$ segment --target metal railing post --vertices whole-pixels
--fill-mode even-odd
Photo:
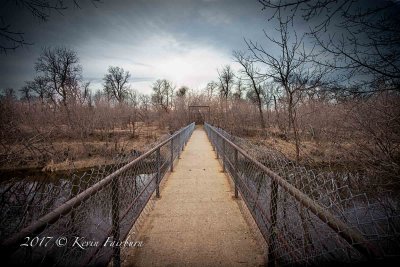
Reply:
[[[171,142],[171,147],[170,152],[171,156],[170,159],[171,163],[169,164],[171,164],[170,169],[171,172],[173,172],[173,161],[174,163],[173,150],[174,140],[172,137]]]
[[[275,261],[274,248],[276,248],[275,241],[276,243],[277,226],[276,228],[277,222],[277,211],[278,189],[278,185],[276,181],[272,180],[271,181],[271,187],[270,206],[270,210],[271,224],[269,230],[268,254],[268,266],[275,266]]]
[[[214,132],[216,139],[215,143],[218,144],[218,138],[224,139],[232,147],[238,150],[245,160],[250,160],[252,164],[267,176],[268,176],[271,181],[270,217],[271,224],[268,232],[264,237],[268,243],[269,247],[269,260],[271,265],[275,264],[277,255],[273,255],[276,248],[276,241],[278,232],[276,227],[277,221],[278,190],[278,186],[280,186],[282,191],[290,195],[305,208],[306,208],[334,231],[350,245],[368,259],[375,258],[383,258],[383,251],[365,238],[363,234],[357,229],[350,227],[345,222],[338,218],[328,210],[312,199],[307,195],[295,187],[279,175],[251,156],[244,150],[220,133],[216,127],[208,126],[210,131]],[[216,150],[217,154],[220,148],[217,145]],[[246,186],[244,183],[240,185]],[[264,225],[259,227],[265,227]]]
[[[160,196],[159,187],[161,180],[161,161],[160,148],[165,147],[168,151],[167,147],[172,138],[178,138],[174,143],[178,151],[181,149],[180,145],[185,142],[185,138],[189,138],[193,130],[193,124],[183,128],[168,139],[162,142],[113,172],[108,174],[103,178],[81,192],[73,195],[72,198],[50,211],[20,230],[4,240],[1,240],[0,247],[5,258],[6,262],[20,247],[20,245],[27,236],[35,236],[46,230],[48,226],[57,223],[59,219],[70,215],[75,221],[75,215],[78,211],[75,209],[105,188],[110,189],[111,212],[110,217],[111,223],[110,227],[106,230],[107,235],[103,239],[105,243],[110,235],[116,243],[120,238],[124,239],[124,229],[121,230],[121,222],[139,199],[149,190],[146,188],[151,187],[150,195],[146,198],[146,204],[155,191],[158,197]],[[123,192],[119,190],[119,177],[130,170],[147,160],[154,161],[154,153],[156,153],[157,160],[156,164],[157,172],[156,177],[152,177],[142,191],[135,198],[133,203],[126,209],[120,205],[120,199]],[[116,245],[107,255],[107,262],[112,260],[114,266],[121,266],[120,246]],[[98,248],[82,258],[83,265],[90,265],[90,264],[101,247],[96,247]],[[143,211],[144,206],[139,209],[139,213]],[[152,187],[156,179],[156,188]],[[137,215],[132,222],[134,223],[138,217]]]
[[[218,134],[216,137],[216,151],[215,149],[216,153],[216,159],[219,159],[218,144]]]
[[[113,241],[115,242],[119,242],[120,233],[119,214],[119,187],[118,182],[119,176],[117,176],[113,178],[111,186],[112,194],[111,192],[112,210],[112,231]],[[113,266],[118,267],[119,267],[121,263],[120,252],[120,246],[114,246],[113,249]]]
[[[226,172],[226,152],[225,145],[225,141],[226,140],[222,139],[222,156],[223,168],[223,172]]]
[[[156,154],[157,173],[156,182],[156,197],[159,198],[160,198],[160,194],[159,187],[161,176],[161,168],[160,170],[161,165],[160,152],[160,148],[158,148]]]
[[[210,141],[211,139],[212,150],[215,151],[215,145],[214,140],[213,131],[210,131],[209,129]],[[208,128],[208,125],[207,126]]]
[[[235,147],[234,149],[235,153],[235,167],[236,177],[234,185],[235,185],[234,188],[235,194],[235,198],[238,198],[238,187],[237,182],[238,184],[238,178],[237,176],[239,175],[238,170],[238,151]]]
[[[180,144],[181,146],[182,139],[181,135],[178,135],[177,138],[177,158],[180,159],[181,159],[181,151]]]
[[[186,142],[184,139],[182,142],[182,151],[184,151],[184,149]]]

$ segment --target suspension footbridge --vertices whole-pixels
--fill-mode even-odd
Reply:
[[[128,254],[133,253],[125,261],[128,265],[132,263],[136,266],[177,266],[181,265],[196,266],[259,266],[264,264],[263,251],[252,235],[251,230],[240,211],[237,201],[232,198],[233,192],[226,174],[222,172],[222,167],[217,160],[205,132],[202,128],[197,128],[193,133],[173,172],[169,175],[162,190],[161,198],[156,202],[153,209],[144,223],[143,228],[138,233],[137,239],[145,240],[142,248],[134,250],[128,249]]]
[[[379,261],[389,264],[397,261],[399,254],[399,213],[382,208],[382,202],[372,202],[365,194],[352,192],[350,187],[331,174],[317,175],[313,172],[295,164],[268,150],[261,150],[222,130],[208,124],[198,127],[192,123],[156,144],[149,150],[139,155],[128,155],[120,159],[109,169],[97,169],[68,181],[50,185],[32,183],[28,186],[15,183],[2,191],[2,197],[10,200],[2,208],[2,218],[9,218],[2,221],[2,258],[11,265],[74,266],[212,266],[236,266],[348,264]],[[123,246],[128,238],[141,243],[140,247]],[[27,198],[19,203],[17,198],[25,191],[35,192],[34,196],[26,194]],[[18,225],[12,220],[24,216]]]

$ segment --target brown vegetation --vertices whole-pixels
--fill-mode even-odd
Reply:
[[[297,21],[302,18],[312,23],[312,17],[319,12],[330,12],[329,7],[336,1],[323,1],[318,6],[312,1],[287,0],[277,4],[272,1],[260,1],[272,14],[270,19],[276,23],[276,35],[265,31],[265,42],[246,40],[248,52],[234,51],[233,58],[241,67],[236,73],[230,65],[226,65],[216,71],[216,81],[210,81],[203,91],[194,91],[185,86],[178,88],[170,81],[161,78],[153,83],[151,95],[140,94],[130,87],[129,80],[131,74],[120,67],[110,66],[103,79],[104,87],[102,91],[92,92],[89,83],[84,82],[78,55],[72,50],[64,48],[45,48],[35,64],[36,77],[20,90],[21,97],[17,98],[14,89],[5,89],[1,98],[0,168],[39,167],[45,170],[64,169],[73,166],[81,167],[99,164],[107,164],[115,156],[140,151],[144,145],[167,133],[171,133],[188,123],[190,119],[200,122],[205,120],[235,135],[247,138],[258,144],[268,146],[283,153],[290,161],[313,168],[333,168],[367,173],[381,184],[397,185],[400,174],[400,103],[398,72],[397,39],[389,39],[397,36],[392,23],[395,19],[392,13],[384,11],[394,6],[390,4],[363,12],[350,9],[346,14],[346,1],[338,8],[337,19],[342,22],[340,30],[348,30],[352,35],[339,46],[335,39],[324,39],[324,28],[334,27],[329,18],[302,35],[294,28]],[[373,20],[366,24],[365,18],[382,13],[388,20],[379,33],[374,29],[382,22]],[[207,109],[189,109],[190,105],[210,105],[210,115]],[[363,47],[374,50],[368,56],[357,47]],[[306,9],[285,10],[286,7],[298,7],[304,4]],[[380,38],[389,38],[385,45],[375,41]],[[354,27],[364,31],[351,32]],[[297,13],[311,11],[302,16]]]

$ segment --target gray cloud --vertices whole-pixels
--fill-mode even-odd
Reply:
[[[137,81],[141,91],[146,91],[152,81],[157,77],[175,79],[177,84],[185,83],[196,88],[200,87],[214,77],[216,68],[223,64],[231,63],[231,50],[244,47],[243,37],[252,38],[261,38],[266,19],[257,1],[221,0],[212,1],[154,0],[139,0],[137,1],[105,1],[96,8],[87,2],[83,1],[80,9],[72,7],[60,14],[52,12],[49,22],[43,23],[29,15],[26,11],[6,8],[7,15],[1,14],[15,29],[25,32],[25,39],[35,45],[25,47],[9,55],[1,55],[0,76],[0,88],[11,87],[18,89],[28,80],[33,78],[34,74],[33,68],[35,60],[44,46],[67,46],[77,51],[83,67],[83,74],[88,80],[97,81],[97,87],[101,86],[101,80],[109,65],[118,65],[130,71],[133,77],[131,81],[134,88]]]

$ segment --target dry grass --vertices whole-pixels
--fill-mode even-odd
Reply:
[[[44,171],[55,171],[87,168],[107,164],[111,164],[114,157],[118,155],[129,153],[134,150],[143,151],[147,145],[154,142],[164,135],[168,133],[168,129],[160,129],[155,125],[140,123],[136,123],[135,135],[128,127],[124,129],[120,128],[116,128],[110,131],[96,130],[87,137],[83,138],[67,134],[63,134],[44,141],[38,144],[38,150],[30,150],[20,143],[17,143],[8,147],[9,154],[14,154],[11,159],[0,166],[0,170],[40,168]],[[0,151],[1,154],[6,154],[7,151]]]
[[[331,140],[314,140],[310,139],[308,140],[302,140],[300,150],[300,159],[303,164],[319,166],[328,165],[352,165],[352,169],[354,166],[354,162],[358,160],[354,158],[353,152],[359,149],[356,142],[350,140],[339,142],[334,142]],[[289,160],[295,161],[296,157],[296,149],[294,140],[288,138],[284,135],[274,134],[270,134],[266,136],[259,136],[243,137],[248,139],[252,142],[258,145],[262,145],[278,151],[285,155]]]

